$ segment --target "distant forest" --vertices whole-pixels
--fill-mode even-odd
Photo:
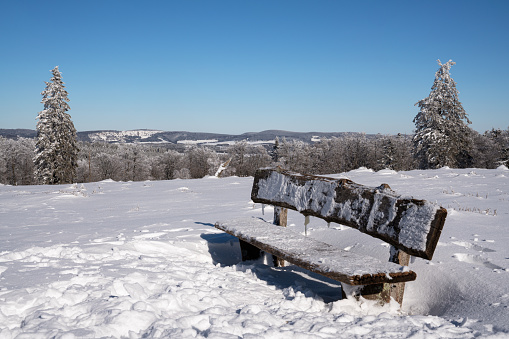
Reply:
[[[79,157],[75,183],[100,181],[106,179],[121,181],[162,180],[200,178],[208,175],[233,176],[252,176],[259,167],[278,165],[300,173],[323,174],[339,173],[363,167],[375,170],[390,169],[398,171],[422,168],[414,156],[412,136],[404,135],[380,135],[368,137],[362,134],[357,134],[321,140],[312,144],[296,140],[277,139],[273,146],[253,145],[244,140],[223,148],[214,148],[206,146],[190,146],[182,147],[177,150],[162,146],[123,143],[87,142],[79,142]],[[31,138],[6,139],[0,136],[0,183],[12,185],[27,185],[36,184],[34,172],[34,158],[35,140]],[[476,132],[470,133],[471,147],[466,158],[458,167],[495,168],[502,165],[509,166],[509,127],[507,130],[493,129],[482,134]],[[222,164],[228,165],[221,173],[217,173]]]

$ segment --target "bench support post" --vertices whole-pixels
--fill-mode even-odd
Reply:
[[[382,304],[390,302],[391,297],[396,300],[401,306],[403,299],[405,284],[404,282],[400,283],[387,283],[371,285],[366,285],[362,287],[359,291],[359,295],[369,300],[378,300]],[[410,259],[410,255],[403,251],[391,245],[390,252],[390,256],[389,261],[395,263],[399,264],[402,266],[408,266]]]
[[[287,225],[287,220],[288,210],[289,209],[276,206],[274,206],[274,215],[273,224],[286,227]]]
[[[389,261],[399,264],[402,266],[408,266],[410,261],[410,255],[402,250],[399,249],[391,245],[390,250],[390,256]],[[402,305],[405,286],[404,282],[400,283],[390,284],[390,296],[396,300],[400,305]]]
[[[286,227],[287,225],[287,219],[288,209],[277,206],[274,206],[274,213],[273,224],[280,226]],[[286,262],[282,259],[276,257],[276,256],[272,255],[274,267],[284,267]]]
[[[373,300],[377,301],[382,305],[390,302],[390,288],[389,284],[381,283],[382,284],[365,285],[361,287],[359,291],[359,295],[368,300]]]

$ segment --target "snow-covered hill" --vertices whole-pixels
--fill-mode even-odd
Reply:
[[[416,281],[407,284],[402,311],[393,303],[382,308],[368,301],[340,300],[340,286],[335,282],[294,267],[274,268],[261,262],[240,263],[238,240],[213,228],[215,221],[244,216],[271,218],[271,209],[252,203],[249,198],[252,179],[235,177],[149,182],[117,182],[109,181],[65,186],[0,186],[0,338],[59,338],[138,337],[193,338],[437,338],[509,337],[509,169],[502,167],[496,170],[469,169],[465,170],[448,169],[401,172],[360,169],[339,175],[372,187],[386,182],[399,193],[429,200],[448,208],[448,217],[433,261],[417,259],[410,265],[418,276]],[[386,244],[345,226],[332,225],[329,229],[324,221],[313,218],[308,226],[308,235],[350,251],[371,255],[387,260],[389,251]],[[304,232],[304,217],[290,210],[289,227]]]
[[[114,143],[122,143],[134,141],[142,141],[145,139],[151,138],[154,134],[160,133],[163,131],[153,130],[132,130],[130,131],[108,131],[92,132],[88,133],[88,136],[92,142],[100,141]]]
[[[84,131],[78,132],[78,140],[88,142],[101,141],[111,143],[152,143],[163,144],[165,143],[193,145],[207,145],[211,146],[220,145],[227,145],[246,140],[251,144],[265,144],[272,145],[276,137],[291,140],[299,140],[308,143],[317,142],[324,138],[328,138],[346,136],[357,136],[361,133],[354,133],[334,132],[330,133],[320,132],[296,132],[277,130],[270,130],[259,132],[250,132],[237,135],[229,134],[206,133],[198,132],[174,131],[167,131],[140,129],[139,130],[119,131],[114,130]],[[36,137],[36,131],[32,130],[10,129],[0,129],[0,135],[7,138],[16,139],[20,137],[32,138]],[[374,135],[369,135],[366,137],[371,137]]]

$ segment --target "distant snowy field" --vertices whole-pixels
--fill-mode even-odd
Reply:
[[[509,338],[509,169],[502,167],[496,170],[469,169],[461,170],[444,168],[439,170],[397,172],[386,170],[377,172],[361,169],[338,175],[371,187],[387,183],[398,193],[437,202],[449,211],[440,241],[432,261],[417,259],[410,266],[417,274],[417,280],[407,284],[402,311],[393,303],[382,308],[364,300],[339,300],[340,288],[336,282],[306,272],[294,266],[274,269],[260,261],[241,264],[238,240],[213,228],[215,221],[246,216],[272,218],[272,209],[267,206],[262,216],[262,206],[249,201],[252,178],[213,178],[149,182],[104,182],[59,186],[0,186],[0,338],[97,338],[101,337],[236,338],[469,338],[477,337]],[[389,249],[383,242],[346,227],[312,219],[308,227],[308,235],[350,251],[367,254],[387,260]],[[304,217],[290,210],[288,224],[300,232],[304,231]]]

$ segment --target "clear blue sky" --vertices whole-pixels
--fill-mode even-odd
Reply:
[[[87,1],[39,1],[2,1],[0,5],[0,128],[35,128],[37,113],[43,109],[40,94],[51,76],[50,69],[59,64],[69,94],[72,118],[78,131],[106,129],[126,130],[139,128],[239,134],[245,132],[275,129],[298,131],[389,133],[411,133],[414,128],[413,119],[419,110],[413,104],[429,94],[438,67],[436,60],[457,62],[451,71],[460,92],[459,98],[473,123],[471,127],[481,132],[493,128],[508,129],[509,59],[509,1],[379,1],[285,0]]]

